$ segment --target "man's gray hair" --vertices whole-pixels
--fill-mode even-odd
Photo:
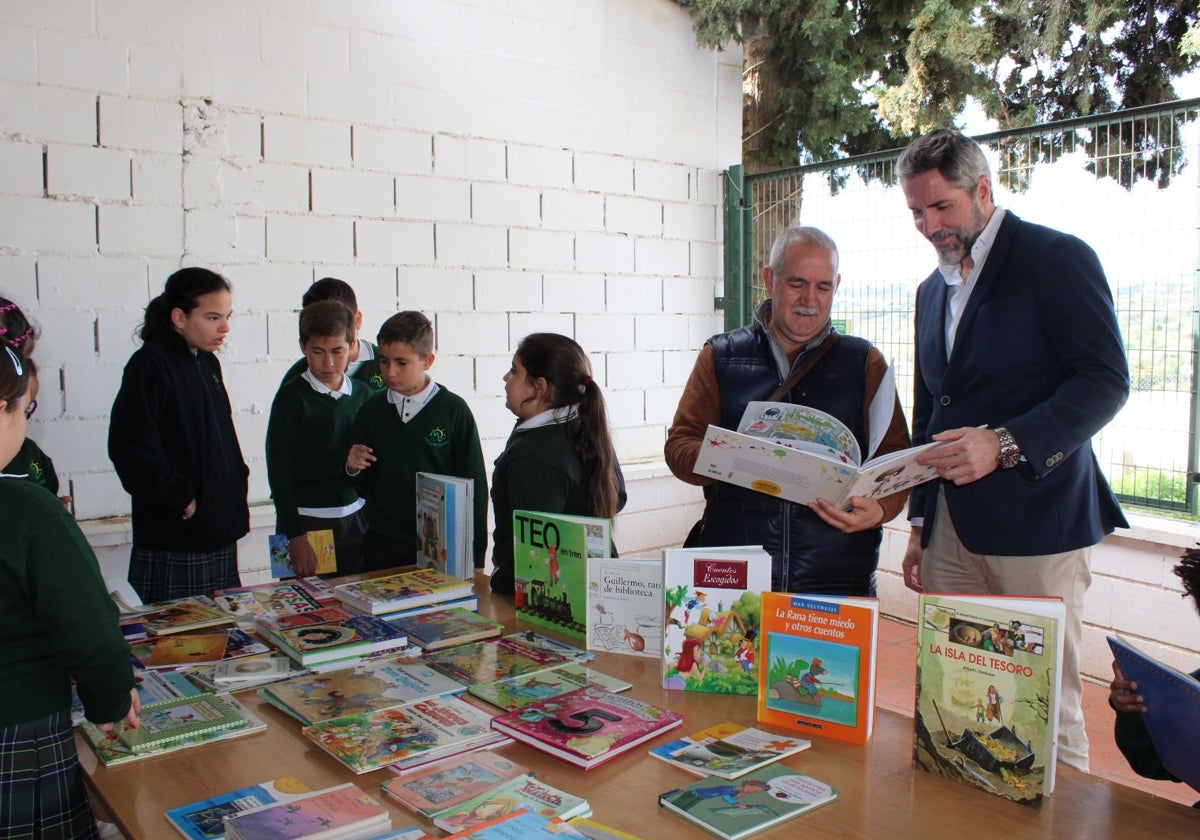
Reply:
[[[778,235],[772,246],[768,263],[773,275],[779,275],[784,269],[785,251],[793,245],[803,245],[816,247],[831,254],[835,274],[837,273],[840,260],[838,249],[832,238],[818,228],[807,226],[788,227]]]
[[[951,184],[970,193],[974,191],[982,178],[989,175],[989,166],[982,149],[977,143],[956,130],[948,129],[938,129],[929,132],[912,142],[901,154],[896,165],[897,174],[902,181],[934,170],[938,171]]]

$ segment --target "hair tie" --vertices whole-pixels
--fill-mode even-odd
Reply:
[[[23,333],[16,338],[11,340],[10,344],[15,347],[20,347],[30,336],[33,332],[33,327],[29,326]]]

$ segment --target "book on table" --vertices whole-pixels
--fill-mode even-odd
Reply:
[[[660,662],[663,687],[668,689],[750,695],[758,694],[758,664],[755,657],[759,630],[760,594],[771,586],[771,556],[759,546],[663,549],[665,620]]]
[[[808,504],[820,497],[838,505],[855,496],[879,499],[939,477],[935,468],[918,465],[915,459],[926,450],[938,445],[938,441],[875,457],[863,462],[858,442],[845,424],[831,415],[811,407],[787,403],[750,402],[736,431],[709,425],[693,468],[697,474],[800,504]],[[873,421],[870,428],[886,434],[894,402],[886,405],[887,413],[878,427]],[[894,388],[881,386],[877,393],[881,396],[894,394]],[[872,440],[869,452],[873,453],[883,436]]]
[[[416,478],[416,532],[418,536],[417,565],[421,568],[431,568],[459,578],[471,580],[474,576],[474,479],[417,471]]]
[[[1059,598],[936,594],[925,593],[919,598],[914,753],[914,763],[930,772],[1028,806],[1038,807],[1054,787],[1065,609]]]
[[[470,596],[474,594],[473,581],[464,580],[433,569],[417,569],[391,575],[335,585],[335,591],[342,602],[364,613],[379,615]]]
[[[157,637],[151,642],[152,646],[144,661],[144,666],[151,669],[166,668],[175,668],[205,664],[215,664],[222,660],[228,640],[227,634],[219,630],[214,632],[179,633]]]
[[[575,817],[567,821],[567,825],[581,836],[593,840],[643,840],[637,836],[597,821],[591,817]]]
[[[657,746],[648,751],[651,756],[697,775],[734,779],[809,748],[812,742],[800,738],[788,737],[727,721],[707,728],[680,739]]]
[[[369,615],[353,615],[343,620],[318,624],[299,625],[272,632],[269,639],[285,654],[304,667],[340,660],[355,658],[403,648],[407,645],[407,638],[378,617]]]
[[[1110,635],[1107,640],[1124,677],[1137,683],[1137,693],[1143,697],[1146,710],[1141,716],[1154,747],[1165,769],[1193,789],[1200,790],[1200,682],[1192,675],[1176,669],[1148,655],[1126,640]]]
[[[284,581],[269,581],[257,584],[219,589],[213,595],[214,599],[227,598],[231,604],[242,602],[240,596],[249,594],[256,600],[260,600],[259,592],[271,593],[278,587],[295,587],[322,605],[329,605],[337,600],[332,586],[323,579],[314,575],[305,577],[290,578]],[[271,601],[271,594],[265,596],[267,601]]]
[[[307,532],[305,536],[317,559],[317,566],[312,574],[335,574],[337,570],[337,563],[333,529],[322,529]],[[268,537],[270,567],[271,575],[276,578],[288,578],[294,576],[295,572],[290,554],[290,539],[284,534],[273,534]]]
[[[471,685],[468,690],[469,694],[508,711],[518,709],[536,700],[545,700],[590,685],[615,693],[631,689],[631,683],[603,673],[578,662],[566,662],[518,676],[505,678],[497,681]]]
[[[414,658],[395,656],[386,656],[354,663],[345,667],[316,674],[305,674],[261,688],[258,693],[263,700],[277,707],[306,725],[349,715],[374,711],[430,697],[461,693],[467,687]]]
[[[440,811],[431,821],[438,827],[451,833],[480,827],[498,814],[523,809],[544,819],[566,818],[591,815],[591,807],[586,799],[553,786],[530,775],[523,775],[504,781],[464,802]]]
[[[226,691],[238,687],[246,687],[289,677],[294,673],[291,661],[287,656],[276,654],[248,657],[223,661],[215,664],[212,676],[213,683]]]
[[[526,766],[490,750],[480,750],[468,754],[456,756],[421,768],[409,774],[385,781],[382,785],[383,793],[424,818],[428,819],[490,790],[504,782],[529,772]]]
[[[770,725],[865,744],[873,734],[879,604],[877,599],[763,592],[762,601],[757,721]]]
[[[243,737],[266,731],[266,723],[238,700],[227,694],[201,694],[185,698],[180,698],[180,702],[203,702],[207,705],[220,704],[243,720],[240,724],[225,726],[199,727],[187,734],[170,733],[168,712],[158,716],[164,720],[155,721],[150,738],[156,742],[153,746],[144,741],[135,749],[127,740],[146,736],[129,736],[128,732],[137,732],[123,722],[116,722],[110,732],[102,732],[89,721],[83,720],[79,730],[92,747],[101,763],[107,766],[122,764],[153,756],[201,746],[221,740]],[[143,720],[148,711],[162,704],[154,704],[142,710]],[[180,721],[190,725],[196,721]]]
[[[587,836],[572,827],[569,822],[556,817],[547,818],[525,808],[517,808],[487,819],[477,825],[443,836],[440,840],[560,840],[565,837],[582,837]]]
[[[682,724],[682,715],[629,696],[612,693],[592,686],[587,686],[549,699],[536,701],[514,711],[502,713],[492,720],[492,728],[516,740],[587,770],[606,762]]]
[[[327,720],[304,727],[303,734],[355,773],[368,772],[414,756],[434,754],[453,754],[471,746],[483,746],[497,742],[489,728],[491,716],[455,695],[428,698],[379,710]]]
[[[588,558],[608,557],[612,555],[611,521],[604,518],[577,516],[522,510],[513,510],[514,602],[518,621],[554,630],[581,641],[585,639],[585,625]]]
[[[837,800],[838,791],[825,783],[774,763],[734,780],[704,778],[658,796],[661,806],[714,835],[731,840],[739,840],[802,815]]]
[[[388,618],[388,624],[403,633],[426,652],[498,636],[503,632],[503,624],[482,617],[476,612],[460,607],[451,607],[422,613],[400,619]]]
[[[391,819],[388,810],[379,801],[352,783],[317,791],[298,799],[270,804],[227,817],[225,821],[226,837],[230,840],[300,840],[304,838],[340,838],[344,840],[366,840],[391,828]]]
[[[147,605],[149,611],[142,613],[139,620],[145,627],[147,633],[153,636],[194,631],[204,628],[233,624],[233,618],[219,607],[213,599],[206,596],[191,596]]]
[[[224,818],[242,812],[280,802],[290,802],[314,793],[309,787],[295,777],[287,776],[281,778],[242,788],[209,798],[169,809],[164,813],[168,820],[186,840],[219,840],[225,836]]]
[[[490,683],[510,677],[518,676],[567,662],[566,656],[549,650],[539,645],[530,645],[519,636],[510,636],[494,639],[488,639],[424,653],[421,658],[427,664],[455,680],[468,686],[484,683]]]
[[[586,623],[586,646],[589,650],[655,658],[661,657],[664,616],[663,601],[663,568],[661,559],[606,558],[587,558]]]
[[[313,611],[325,605],[314,597],[307,588],[289,581],[285,582],[273,582],[262,588],[239,591],[225,591],[213,596],[215,603],[238,621],[252,621],[260,617],[267,617]]]

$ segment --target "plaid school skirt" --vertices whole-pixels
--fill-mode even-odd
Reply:
[[[39,840],[98,840],[99,836],[89,804],[72,732],[69,712],[63,711],[38,720],[11,726],[0,726],[0,837]]]
[[[209,595],[219,589],[241,586],[238,570],[237,545],[234,543],[222,549],[210,552],[181,552],[141,549],[135,546],[131,550],[128,580],[145,604],[198,595]]]

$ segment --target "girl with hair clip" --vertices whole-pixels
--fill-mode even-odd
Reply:
[[[0,643],[0,836],[7,838],[60,837],[97,838],[72,734],[70,685],[73,678],[87,717],[104,729],[123,719],[136,726],[139,703],[129,662],[128,646],[119,630],[117,609],[108,594],[95,557],[75,522],[54,497],[18,476],[0,474],[0,507],[4,512],[4,548],[0,555]],[[20,351],[6,341],[0,342],[0,463],[12,460],[25,438],[31,369]]]
[[[613,518],[626,502],[623,477],[612,445],[604,399],[598,384],[593,380],[590,362],[581,347],[569,337],[552,333],[534,333],[523,338],[514,355],[511,368],[505,375],[506,406],[519,420],[493,469],[492,496],[494,515],[492,591],[512,595],[514,584],[512,513],[518,509],[608,518]]]
[[[208,595],[219,589],[239,586],[236,543],[250,529],[247,500],[248,472],[238,441],[220,364],[215,354],[228,334],[232,307],[231,285],[224,277],[205,268],[185,268],[169,276],[162,294],[150,301],[139,333],[143,344],[128,361],[110,416],[108,452],[123,486],[132,498],[133,545],[127,579],[146,603],[196,595]]]

